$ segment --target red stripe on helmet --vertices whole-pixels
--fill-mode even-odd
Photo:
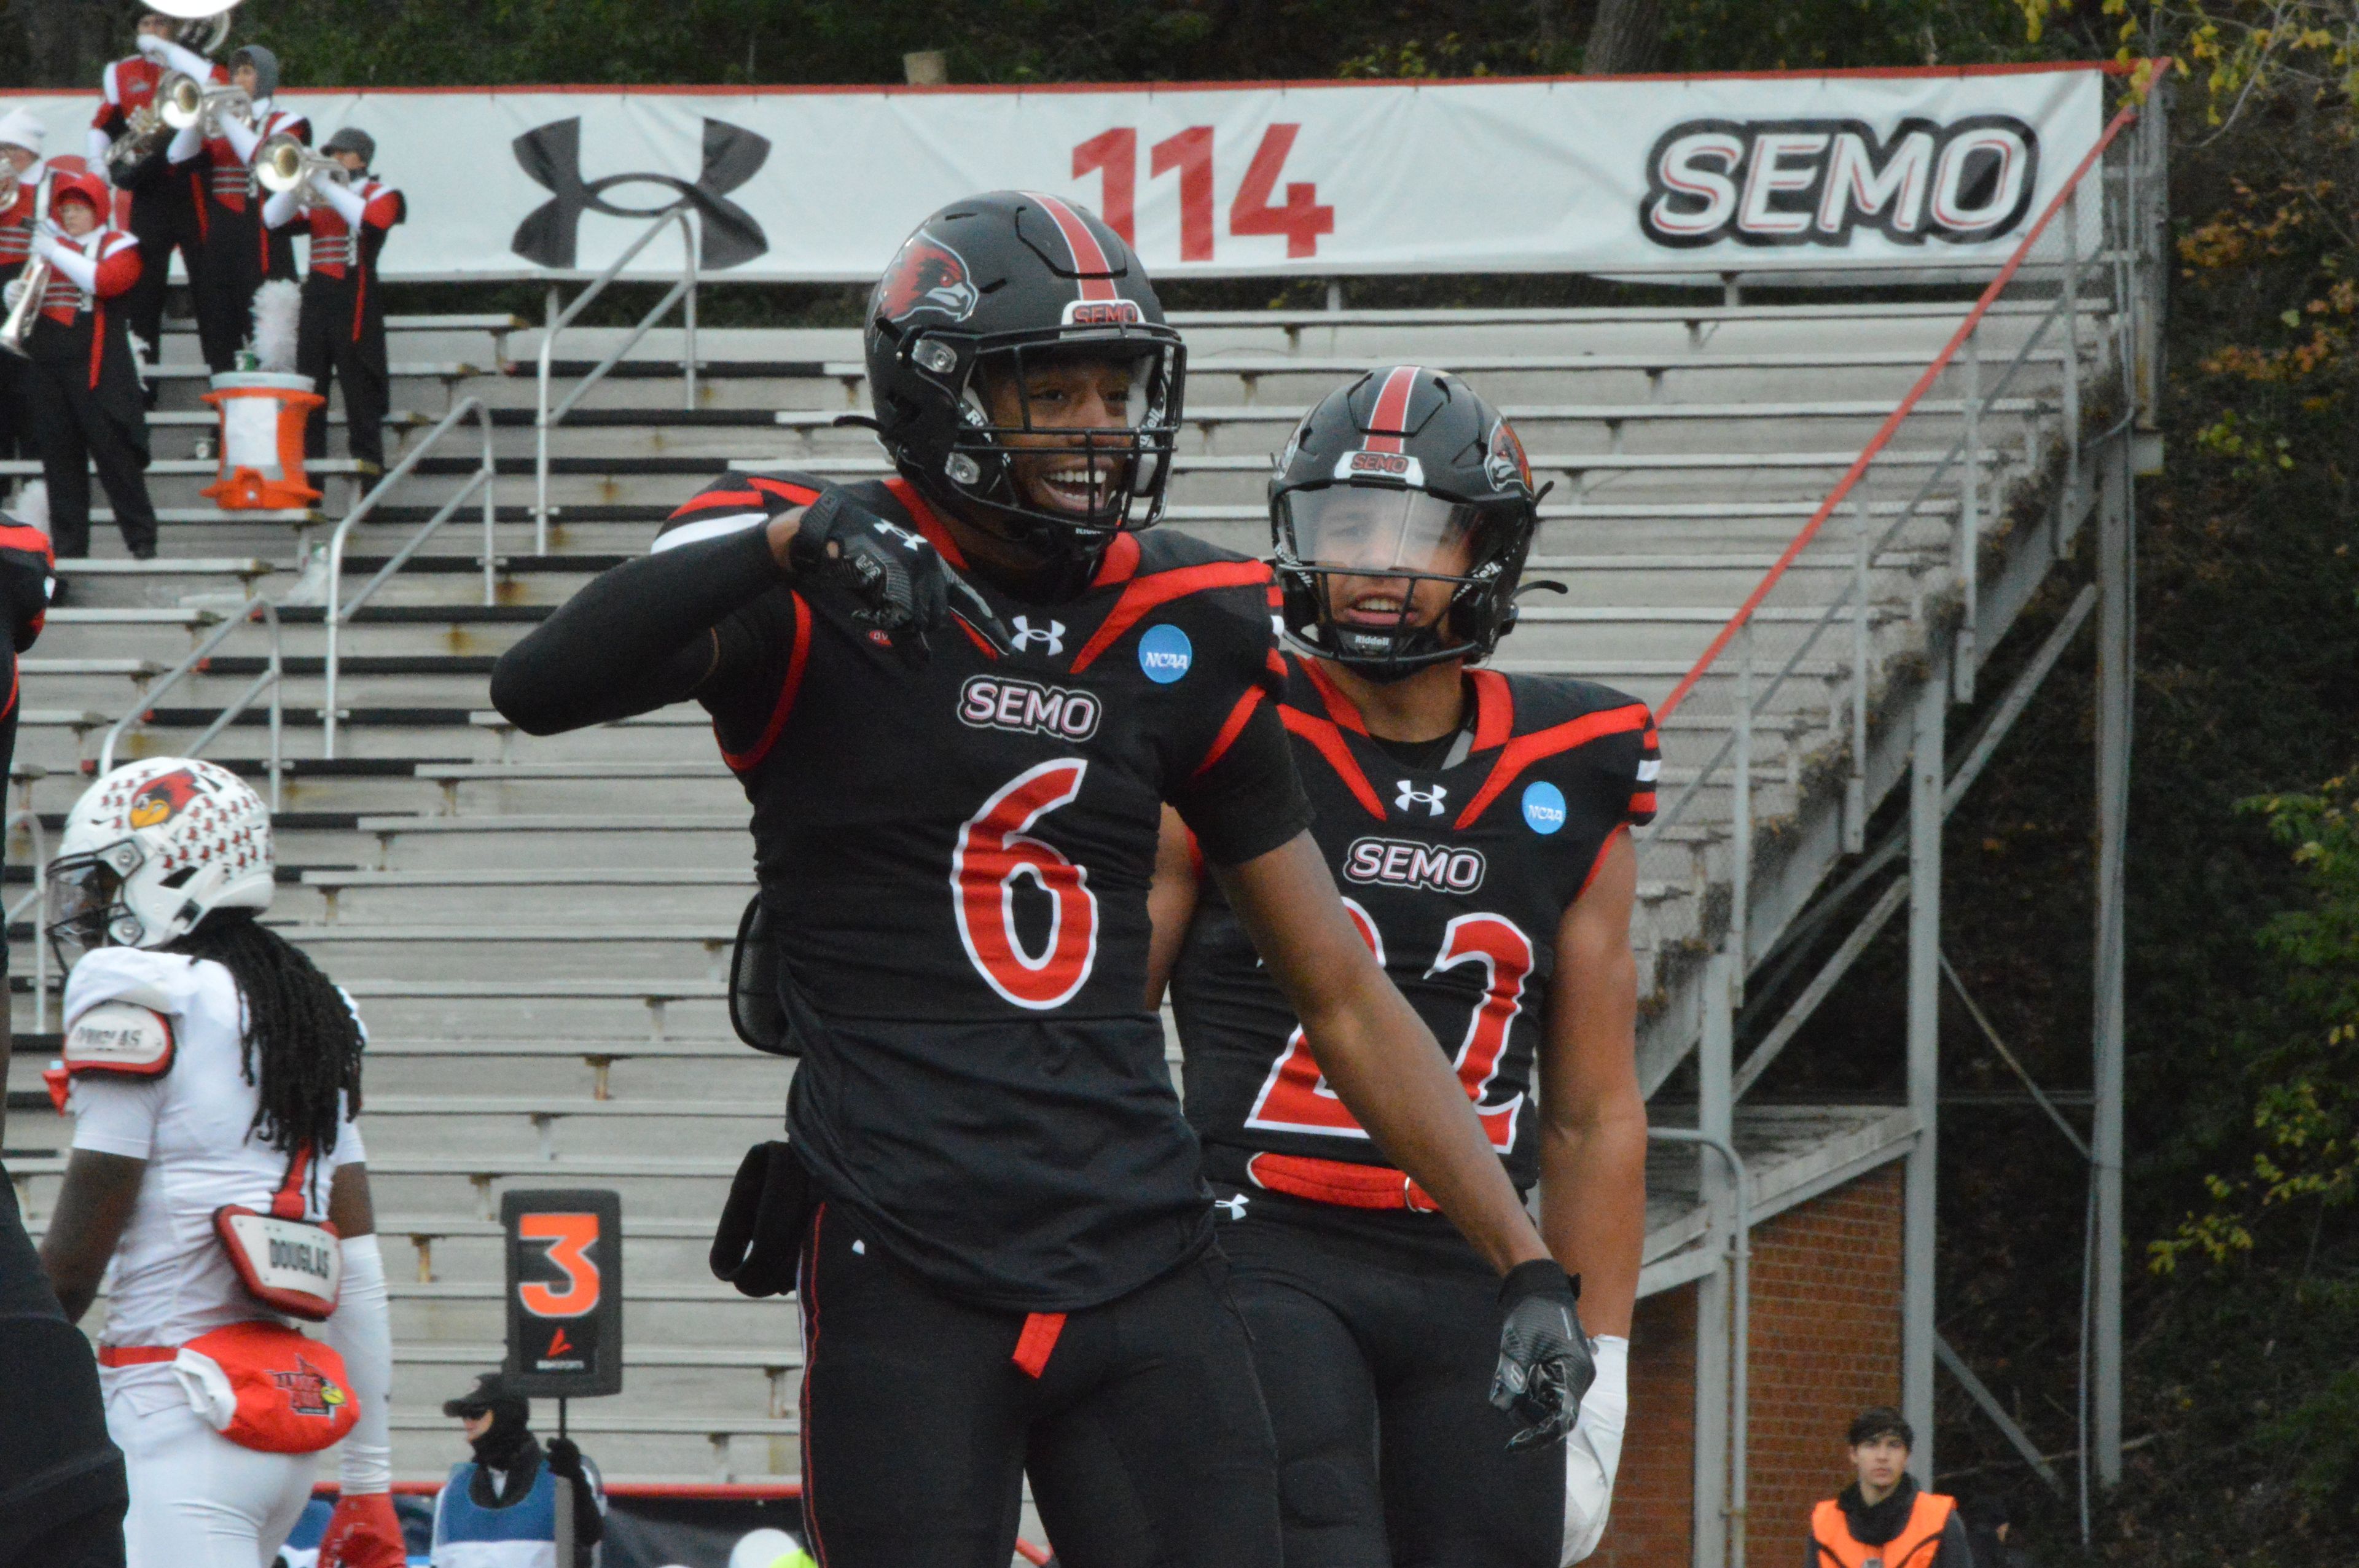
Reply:
[[[1404,450],[1404,438],[1407,433],[1408,406],[1422,367],[1399,365],[1388,373],[1370,417],[1371,437],[1363,449],[1372,452],[1398,454]]]
[[[1030,193],[1057,226],[1069,248],[1080,287],[1080,299],[1086,301],[1113,300],[1120,297],[1110,276],[1114,266],[1082,216],[1058,197],[1038,193]]]

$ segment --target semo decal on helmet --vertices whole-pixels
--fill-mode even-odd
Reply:
[[[951,322],[965,321],[973,312],[981,297],[965,261],[958,253],[921,228],[908,238],[892,260],[877,286],[870,314],[898,323],[922,312]]]
[[[155,827],[170,820],[199,796],[201,787],[192,772],[183,769],[157,776],[141,786],[129,804],[126,819],[131,828]]]

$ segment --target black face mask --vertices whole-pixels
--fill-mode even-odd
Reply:
[[[531,1441],[527,1408],[519,1401],[501,1400],[491,1404],[492,1424],[482,1435],[470,1440],[476,1461],[487,1468],[505,1471],[512,1468],[522,1451]]]

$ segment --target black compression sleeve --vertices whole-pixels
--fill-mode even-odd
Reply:
[[[1274,701],[1263,700],[1224,752],[1176,794],[1172,802],[1212,864],[1223,867],[1240,865],[1289,841],[1311,824],[1311,810],[1294,766],[1292,752]]]
[[[530,734],[551,734],[645,712],[694,695],[714,673],[717,647],[712,630],[729,615],[757,600],[783,579],[762,527],[756,526],[711,540],[678,546],[612,568],[595,579],[498,660],[491,679],[491,697],[496,709]]]

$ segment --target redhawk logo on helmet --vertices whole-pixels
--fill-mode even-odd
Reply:
[[[871,314],[898,323],[922,313],[951,322],[963,322],[973,314],[980,297],[966,262],[957,252],[921,228],[907,240],[880,279]]]
[[[1502,416],[1494,423],[1486,444],[1485,474],[1496,489],[1506,491],[1519,483],[1527,492],[1534,488],[1528,460],[1519,438]]]
[[[132,799],[127,816],[128,825],[136,829],[163,825],[198,797],[201,786],[192,773],[184,769],[161,775],[147,783]]]

